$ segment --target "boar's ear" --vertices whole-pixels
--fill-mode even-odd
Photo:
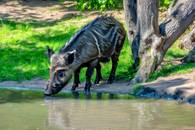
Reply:
[[[47,48],[47,55],[50,59],[51,57],[54,53],[54,51],[50,48],[48,47],[50,46],[45,47]]]
[[[72,64],[74,62],[75,58],[76,50],[72,50],[74,51],[67,52],[66,55],[66,59],[68,64]]]

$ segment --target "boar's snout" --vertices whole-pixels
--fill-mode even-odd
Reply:
[[[52,85],[49,83],[48,83],[45,88],[44,93],[44,95],[49,96],[56,94],[60,91],[62,90],[65,85],[58,84],[54,84]],[[53,85],[54,85],[54,86],[53,87]]]
[[[52,94],[52,90],[49,88],[49,84],[47,84],[44,90],[44,95],[49,96],[53,95]]]

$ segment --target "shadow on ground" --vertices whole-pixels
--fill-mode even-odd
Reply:
[[[76,10],[76,2],[74,1],[66,1],[62,2],[51,0],[21,0],[15,1],[4,0],[0,1],[0,8],[1,12],[0,13],[0,17],[3,19],[25,20],[29,20],[48,21],[53,21],[57,20],[70,18],[74,16],[80,15],[80,12]]]

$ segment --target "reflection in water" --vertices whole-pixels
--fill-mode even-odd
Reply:
[[[123,130],[170,130],[174,129],[181,130],[188,129],[195,130],[195,110],[193,106],[187,105],[178,105],[173,102],[155,101],[125,100],[88,100],[54,99],[45,100],[46,107],[48,108],[48,116],[46,120],[46,130],[69,130],[73,129],[78,130]]]
[[[116,99],[108,100],[98,100],[76,99],[69,99],[65,98],[61,99],[57,99],[52,97],[48,99],[43,100],[43,96],[42,93],[36,93],[29,91],[25,91],[1,90],[0,99],[0,130],[195,130],[195,106],[184,104],[179,105],[174,102],[169,101],[149,100],[114,100]],[[104,99],[100,92],[97,96],[98,99]],[[76,98],[81,98],[81,96],[77,95],[76,94]],[[114,95],[113,95],[108,96],[113,99]]]

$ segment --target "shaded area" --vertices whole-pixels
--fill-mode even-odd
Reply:
[[[65,18],[67,18],[68,14],[70,17],[70,14],[75,15],[76,15],[80,12],[78,11],[76,11],[75,8],[76,2],[72,1],[68,1],[62,2],[50,0],[32,0],[34,1],[28,0],[23,0],[15,1],[3,0],[1,1],[0,2],[0,11],[1,9],[0,16],[1,18],[5,19],[9,18],[17,20],[33,20],[50,21],[57,20]]]

